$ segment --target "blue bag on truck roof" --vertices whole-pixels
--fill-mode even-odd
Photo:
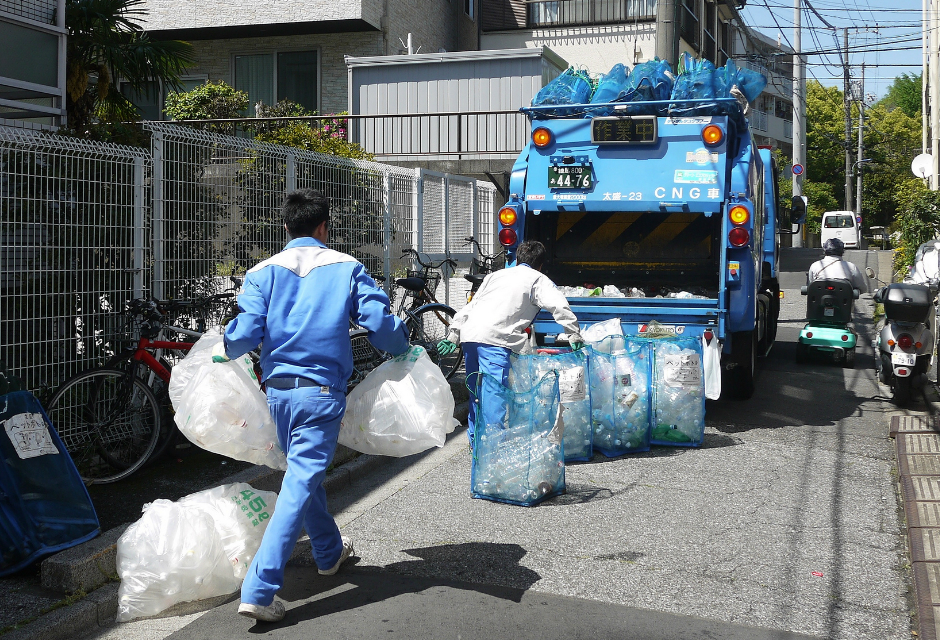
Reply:
[[[3,460],[0,470],[0,576],[5,576],[21,569],[49,554],[66,549],[93,538],[100,532],[99,522],[87,490],[72,460],[37,399],[28,391],[17,391],[0,396],[0,456]]]

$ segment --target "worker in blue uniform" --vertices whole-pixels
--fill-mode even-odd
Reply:
[[[212,354],[216,363],[237,357],[261,345],[261,365],[269,406],[288,465],[274,512],[242,586],[239,614],[266,622],[280,621],[285,615],[284,604],[273,597],[283,584],[285,567],[303,526],[310,539],[313,556],[320,574],[333,575],[354,551],[352,542],[341,535],[328,509],[322,481],[335,452],[341,420],[346,409],[346,386],[352,371],[352,351],[349,336],[350,320],[368,330],[368,338],[375,347],[395,355],[405,352],[409,345],[408,332],[401,320],[389,312],[389,299],[369,275],[363,265],[350,256],[325,247],[329,229],[329,200],[318,191],[306,189],[288,193],[282,211],[285,226],[292,239],[283,251],[249,269],[238,297],[239,314],[226,328],[224,339]]]

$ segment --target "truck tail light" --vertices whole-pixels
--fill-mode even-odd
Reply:
[[[543,127],[539,127],[532,131],[532,140],[537,148],[543,148],[549,145],[552,140],[552,135],[549,129]]]
[[[718,145],[723,141],[724,133],[719,125],[711,124],[705,127],[702,131],[702,138],[704,143],[709,146],[714,146]]]
[[[517,220],[517,213],[515,209],[511,207],[505,207],[500,210],[498,215],[500,223],[504,226],[512,226]]]
[[[897,342],[898,346],[902,349],[909,349],[913,346],[914,342],[912,336],[908,334],[902,334],[898,337]]]
[[[517,241],[517,234],[513,229],[509,228],[502,228],[499,233],[498,236],[500,244],[506,247],[509,247],[515,245]]]
[[[732,223],[736,225],[744,225],[750,220],[750,212],[745,206],[737,205],[732,207],[729,213],[729,218]]]
[[[750,237],[749,231],[742,227],[734,227],[729,233],[728,238],[731,245],[735,247],[742,247],[748,244]]]

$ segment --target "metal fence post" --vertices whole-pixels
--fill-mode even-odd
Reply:
[[[391,255],[392,233],[392,214],[391,205],[392,177],[391,173],[386,173],[384,184],[384,211],[383,234],[383,274],[385,278],[384,287],[386,294],[390,294],[392,281],[391,276]]]
[[[443,184],[443,201],[444,223],[444,241],[443,245],[445,258],[450,256],[450,233],[451,213],[449,208],[450,174],[445,174]],[[445,304],[450,305],[450,279],[447,271],[449,265],[443,264],[441,270],[444,278],[445,290]]]
[[[158,300],[164,300],[164,205],[163,196],[164,158],[164,142],[162,132],[154,131],[152,138],[153,160],[153,211],[152,215],[153,259],[152,294]]]
[[[143,202],[144,170],[144,161],[142,157],[136,157],[134,161],[134,185],[133,218],[134,229],[133,234],[133,297],[138,298],[143,297],[144,277],[144,241],[145,243]]]
[[[297,189],[296,176],[296,167],[294,154],[287,154],[286,159],[285,192],[290,192]]]
[[[423,252],[424,248],[423,236],[424,222],[424,172],[420,167],[417,171],[417,186],[416,190],[417,218],[415,245],[417,251]]]

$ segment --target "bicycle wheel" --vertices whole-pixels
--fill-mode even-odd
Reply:
[[[174,418],[175,413],[168,395],[168,384],[147,366],[142,363],[136,363],[136,377],[151,389],[161,409],[161,419],[159,437],[155,448],[149,457],[147,464],[152,464],[165,456],[171,447],[177,442],[179,431]],[[128,352],[114,357],[105,364],[106,368],[125,370],[132,365],[133,352]],[[168,370],[172,370],[173,364],[165,357],[161,357],[159,361],[162,366]]]
[[[456,313],[453,308],[443,304],[436,303],[425,305],[409,313],[405,321],[408,328],[411,342],[424,348],[433,362],[438,365],[448,380],[458,371],[463,359],[463,351],[459,346],[454,352],[442,357],[437,350],[437,344],[446,338],[449,331],[450,323]]]
[[[85,482],[89,484],[102,484],[118,481],[131,475],[145,463],[155,448],[160,434],[160,408],[152,391],[139,379],[132,378],[124,371],[102,368],[81,372],[68,380],[55,391],[48,404],[47,413]]]

